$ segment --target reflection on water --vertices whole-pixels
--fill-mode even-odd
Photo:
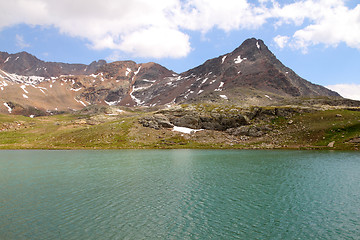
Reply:
[[[188,150],[122,150],[120,151],[0,151],[0,239],[264,239],[355,239],[359,237],[360,215],[360,154],[355,152],[276,151]]]

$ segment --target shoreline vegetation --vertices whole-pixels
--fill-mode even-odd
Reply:
[[[49,150],[132,149],[293,149],[326,150],[360,150],[360,107],[332,106],[278,106],[242,108],[231,105],[208,104],[187,104],[175,106],[165,109],[137,109],[103,106],[92,106],[77,112],[48,116],[29,117],[18,115],[0,115],[0,149],[45,149]]]

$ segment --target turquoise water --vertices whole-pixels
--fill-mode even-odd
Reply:
[[[350,152],[215,150],[121,150],[119,151],[0,151],[0,239],[360,239],[360,152]]]

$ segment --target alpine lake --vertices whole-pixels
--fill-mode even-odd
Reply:
[[[188,150],[108,150],[104,151],[72,150],[47,151],[43,150],[0,150],[0,240],[30,239],[292,239],[360,239],[360,152],[352,151],[242,150]]]

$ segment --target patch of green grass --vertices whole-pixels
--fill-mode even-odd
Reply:
[[[0,115],[0,126],[6,127],[0,133],[0,148],[5,149],[37,148],[42,149],[96,149],[147,148],[194,148],[209,149],[214,148],[218,149],[225,148],[265,148],[269,146],[276,146],[281,147],[285,145],[296,148],[326,148],[327,144],[332,141],[336,142],[334,149],[354,149],[356,145],[348,144],[348,140],[360,136],[360,112],[345,110],[330,110],[326,111],[317,111],[309,113],[294,114],[290,117],[275,117],[271,116],[253,123],[258,126],[262,125],[270,125],[274,128],[269,132],[271,136],[238,143],[226,139],[226,135],[220,134],[222,139],[211,137],[214,132],[207,133],[199,138],[175,133],[168,129],[157,130],[145,128],[138,123],[138,118],[150,113],[139,112],[124,116],[113,117],[101,116],[95,122],[93,117],[85,115],[74,115],[68,114],[31,118],[20,116]],[[199,104],[195,106],[200,111],[232,111],[240,108],[232,105],[224,106],[216,104]]]
[[[335,141],[337,146],[341,145],[345,148],[345,142],[352,138],[359,136],[360,132],[360,112],[344,110],[329,110],[327,111],[320,111],[312,113],[301,114],[294,118],[294,125],[289,127],[290,131],[290,135],[300,143],[304,145],[327,146],[329,142]],[[291,132],[292,127],[294,128]]]

